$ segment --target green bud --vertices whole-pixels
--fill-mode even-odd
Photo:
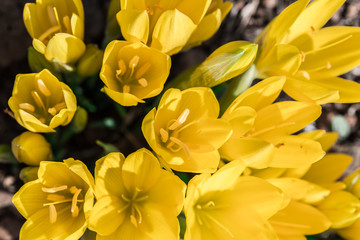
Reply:
[[[25,183],[38,179],[38,171],[39,167],[25,167],[20,171],[19,178]]]
[[[57,76],[58,75],[56,70],[53,64],[46,59],[43,54],[42,54],[37,51],[32,47],[29,47],[28,50],[28,60],[29,66],[32,71],[37,73],[43,70],[43,69],[47,69]]]
[[[78,133],[82,131],[83,131],[87,124],[88,119],[88,115],[86,110],[83,108],[79,106],[75,114],[71,124],[72,124],[72,129],[73,127],[74,132]]]
[[[103,53],[103,51],[97,48],[97,46],[92,44],[88,44],[86,48],[86,50],[84,54],[80,59],[77,66],[77,72],[80,77],[84,78],[98,74],[102,65]]]
[[[205,61],[195,68],[186,71],[175,79],[177,86],[181,89],[198,86],[205,87],[213,87],[218,85],[241,74],[247,70],[255,60],[258,48],[257,44],[244,41],[233,41],[222,46],[214,51]]]

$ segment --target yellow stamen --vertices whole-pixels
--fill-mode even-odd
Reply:
[[[138,83],[143,87],[147,87],[148,85],[148,83],[146,79],[144,78],[140,78],[142,79],[138,79]]]
[[[41,41],[44,42],[45,38],[46,39],[53,34],[59,31],[60,29],[60,27],[58,26],[54,26],[48,29],[42,34],[37,38]]]
[[[64,102],[62,102],[57,104],[53,107],[48,109],[48,112],[53,116],[54,116],[60,111],[65,108],[66,108],[66,103]]]
[[[52,116],[55,116],[57,113],[56,109],[54,108],[49,108],[48,111]]]
[[[204,206],[206,208],[210,207],[214,207],[215,205],[216,204],[212,201],[207,202]]]
[[[308,72],[313,72],[320,71],[326,69],[331,69],[332,66],[330,62],[327,62],[325,65],[317,67],[318,68],[308,69]]]
[[[330,62],[328,60],[326,67],[327,69],[331,69],[332,66]]]
[[[57,218],[57,213],[56,208],[55,206],[51,204],[50,206],[49,204],[49,221],[51,224],[56,222]]]
[[[69,16],[64,16],[63,18],[63,22],[67,33],[72,34],[71,24]]]
[[[310,74],[306,71],[298,71],[298,75],[299,74],[305,78],[309,80],[310,78]]]
[[[42,187],[42,191],[48,193],[54,193],[65,190],[67,189],[67,185],[63,185],[61,186],[50,188]]]
[[[138,79],[140,78],[150,69],[151,65],[151,64],[147,62],[148,63],[143,64],[137,71],[135,75],[135,78]]]
[[[159,132],[160,132],[160,135],[162,142],[166,143],[168,141],[169,135],[167,131],[162,128],[161,128]]]
[[[154,13],[153,9],[149,7],[147,7],[146,10],[149,15],[153,15]]]
[[[138,223],[141,224],[142,222],[142,216],[141,212],[139,208],[135,203],[133,206],[133,208],[134,208],[136,212],[139,217]]]
[[[52,26],[56,26],[57,24],[57,23],[53,7],[52,8],[49,4],[47,7],[47,9],[48,15]]]
[[[35,107],[32,105],[28,103],[20,103],[19,106],[21,109],[31,112],[34,112],[35,111]]]
[[[46,86],[42,79],[38,79],[37,81],[38,85],[38,87],[40,91],[43,95],[47,96],[47,97],[51,95],[51,92],[50,91]]]
[[[46,120],[45,118],[41,117],[40,116],[39,121],[44,124],[45,124]]]
[[[56,7],[53,7],[54,14],[56,19],[57,24],[60,30],[60,32],[64,32],[62,26],[60,22],[59,15]]]
[[[131,202],[131,199],[126,196],[123,194],[121,194],[122,199],[127,202]]]
[[[174,130],[184,123],[186,120],[190,112],[190,111],[187,107],[181,114],[175,122],[171,124],[168,128],[170,130]]]
[[[123,93],[129,93],[130,91],[130,86],[128,85],[123,85]]]
[[[77,189],[77,190],[74,194],[72,200],[72,204],[71,209],[72,217],[77,217],[79,213],[79,209],[77,205],[78,199],[78,197],[80,193],[83,190],[81,189]]]
[[[135,67],[138,65],[140,58],[140,57],[136,55],[130,60],[129,65],[130,70],[131,68],[130,78],[133,76]]]
[[[123,59],[122,59],[118,62],[119,72],[116,73],[120,75],[120,76],[125,74],[125,73],[127,69],[127,68]]]
[[[301,51],[300,50],[301,57],[301,61],[304,62],[305,60],[306,55],[305,52]]]
[[[184,149],[184,150],[186,154],[188,159],[190,158],[190,151],[187,145],[177,138],[173,137],[170,137],[170,141],[171,141],[176,144],[181,148]],[[179,150],[174,150],[175,152]]]
[[[39,95],[37,91],[31,91],[31,95],[37,105],[44,110],[45,110],[45,106],[43,101]]]

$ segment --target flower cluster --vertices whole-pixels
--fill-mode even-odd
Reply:
[[[352,161],[352,157],[345,154],[327,153],[337,138],[337,134],[323,131],[299,132],[321,116],[323,104],[331,102],[353,103],[360,102],[360,84],[337,77],[360,64],[360,27],[323,27],[335,11],[343,4],[345,0],[299,0],[288,7],[266,27],[253,43],[242,41],[230,42],[218,48],[201,63],[186,70],[170,82],[171,55],[200,44],[214,34],[232,7],[232,3],[219,0],[113,0],[110,5],[103,52],[95,44],[84,44],[84,12],[81,0],[38,0],[24,6],[24,23],[34,43],[29,53],[29,64],[34,73],[17,75],[8,104],[12,112],[8,111],[20,125],[28,130],[14,139],[11,148],[14,156],[19,162],[32,166],[23,168],[20,174],[25,183],[13,197],[13,203],[26,220],[20,232],[20,240],[45,239],[61,240],[92,239],[176,240],[279,239],[300,239],[330,230],[347,239],[360,239],[360,168],[344,178],[340,178]],[[115,145],[97,142],[106,152],[88,162],[66,157],[65,144],[72,136],[96,125],[97,121],[85,126],[95,114],[112,113],[111,103],[124,119],[137,105],[146,106],[136,112],[144,112],[141,128],[138,123],[134,128],[143,134],[145,146],[125,157]],[[115,35],[114,23],[124,39],[109,38]],[[103,125],[120,127],[106,118]],[[280,95],[283,91],[291,97],[284,100]],[[254,79],[261,80],[251,87]],[[138,122],[133,116],[130,121]]]

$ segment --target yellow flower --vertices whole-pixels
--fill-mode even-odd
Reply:
[[[240,176],[245,167],[244,163],[239,160],[228,163],[212,176],[208,173],[198,175],[191,179],[188,185],[187,195],[185,201],[184,210],[186,217],[186,225],[185,240],[214,240],[221,239],[225,240],[230,239],[277,239],[274,231],[267,220],[283,207],[283,195],[281,191],[267,182],[259,178],[246,176]]]
[[[223,2],[223,0],[212,0],[212,1],[204,17],[197,26],[195,30],[188,41],[185,48],[190,47],[196,45],[200,45],[204,41],[208,39],[213,36],[220,26],[223,20],[232,8],[233,2]]]
[[[64,63],[74,63],[85,51],[85,45],[82,41],[84,33],[84,13],[81,0],[37,0],[36,3],[28,3],[25,5],[23,15],[26,28],[33,40],[33,45],[36,50],[45,55],[45,56],[49,61],[53,61],[53,60]]]
[[[273,77],[266,79],[247,90],[234,100],[221,118],[229,121],[233,129],[233,134],[230,138],[220,149],[220,153],[223,158],[230,160],[241,159],[249,166],[255,168],[277,167],[278,168],[294,168],[310,164],[322,158],[324,154],[320,144],[313,140],[291,134],[300,130],[318,118],[321,113],[321,107],[311,103],[305,103],[293,101],[288,101],[273,103],[280,93],[285,82],[285,78],[281,77]]]
[[[85,231],[87,227],[86,219],[93,205],[94,196],[93,195],[93,178],[84,164],[80,161],[72,159],[66,159],[63,163],[57,162],[41,162],[38,173],[39,179],[27,183],[13,196],[13,202],[17,209],[27,220],[20,230],[20,240],[25,239],[51,239],[55,240],[72,239],[79,239]]]
[[[170,89],[163,94],[157,110],[155,108],[148,113],[144,119],[142,125],[142,131],[148,143],[159,157],[162,164],[177,171],[198,172],[214,172],[219,164],[220,157],[218,150],[230,136],[232,132],[230,125],[226,120],[217,119],[219,112],[219,105],[215,96],[210,88],[197,88],[192,88],[182,91],[175,89]]]
[[[72,119],[76,110],[76,98],[71,89],[65,84],[61,82],[46,69],[39,73],[25,74],[18,74],[15,81],[12,96],[9,100],[8,103],[18,123],[30,131],[35,132],[54,132],[54,129],[60,125],[67,125]]]
[[[140,149],[126,158],[120,153],[111,153],[97,161],[95,172],[95,193],[97,201],[91,212],[89,222],[89,228],[98,233],[97,239],[136,239],[140,240],[145,239],[178,239],[180,228],[177,220],[177,216],[182,210],[186,185],[177,177],[161,168],[158,161],[151,152],[145,149]]]
[[[227,3],[224,7],[221,3],[214,2],[215,6],[210,8],[211,0],[197,0],[199,1],[183,0],[170,1],[164,0],[151,1],[143,0],[121,0],[121,10],[117,15],[117,19],[121,29],[122,34],[126,40],[133,41],[141,41],[146,44],[170,55],[177,53],[184,47],[189,40],[197,26],[199,25],[199,32],[194,35],[192,42],[205,40],[201,37],[198,37],[201,31],[204,31],[204,28],[209,29],[208,25],[207,27],[202,26],[207,23],[211,23],[210,31],[215,32],[218,27],[218,21],[221,21],[222,15],[226,15],[226,11],[228,11],[229,6]],[[221,9],[216,11],[215,16],[210,16],[201,23],[206,13],[212,14],[213,10],[217,5]],[[210,37],[210,32],[204,36],[204,39]]]
[[[287,8],[275,19],[266,28],[256,40],[261,46],[259,56],[255,64],[261,76],[288,75],[287,81],[284,87],[284,91],[293,98],[302,101],[316,102],[320,104],[331,102],[356,102],[360,101],[359,93],[360,85],[355,82],[345,80],[337,76],[345,73],[360,64],[359,56],[360,50],[358,43],[360,39],[360,28],[356,27],[328,27],[322,28],[339,7],[346,1],[344,0],[317,0],[308,5],[309,0],[299,0]]]
[[[51,160],[52,156],[51,146],[41,134],[34,133],[30,132],[25,132],[12,140],[12,151],[17,160],[24,163],[28,165],[39,165],[41,161],[46,161]]]
[[[107,95],[115,101],[124,106],[134,106],[140,103],[144,103],[143,99],[152,97],[158,95],[162,90],[165,82],[169,74],[171,61],[169,56],[155,49],[147,47],[147,46],[139,42],[132,43],[127,41],[112,41],[107,47],[104,54],[103,65],[101,71],[100,76],[105,85],[104,90]]]

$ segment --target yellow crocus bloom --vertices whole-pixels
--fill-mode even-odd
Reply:
[[[139,103],[143,103],[145,98],[153,97],[159,94],[162,90],[165,82],[169,74],[171,61],[169,56],[155,49],[149,47],[140,42],[118,41],[115,40],[110,43],[105,50],[102,69],[101,68],[100,76],[105,85],[104,90],[107,95],[115,101],[124,106],[134,106]]]
[[[33,45],[36,50],[44,55],[50,61],[57,61],[63,63],[74,63],[85,51],[85,45],[82,40],[84,35],[84,12],[81,0],[37,0],[36,3],[28,3],[25,5],[23,15],[26,28],[33,40]]]
[[[329,102],[343,102],[347,103],[360,101],[359,93],[360,85],[355,82],[336,77],[345,73],[360,64],[360,49],[358,43],[360,39],[360,28],[356,27],[328,27],[322,28],[339,7],[346,1],[344,0],[318,0],[314,1],[308,5],[309,0],[299,0],[287,8],[276,18],[271,22],[259,36],[256,41],[260,45],[259,56],[255,63],[261,77],[280,75],[287,75],[287,80],[284,86],[284,91],[293,98],[302,101],[315,102],[322,104]]]
[[[97,239],[132,239],[136,240],[149,239],[163,239],[174,240],[179,239],[179,234],[180,228],[177,219],[177,215],[182,211],[186,185],[176,176],[162,169],[161,168],[158,161],[151,152],[145,149],[140,149],[126,158],[120,153],[111,153],[96,162],[95,175],[95,194],[97,201],[91,212],[89,220],[89,228],[98,233]]]
[[[18,74],[15,81],[12,95],[8,102],[10,108],[13,112],[14,116],[18,123],[30,131],[35,132],[54,132],[54,129],[60,125],[67,125],[72,119],[77,108],[76,98],[71,89],[65,84],[60,81],[46,69],[39,73],[23,74]]]
[[[30,132],[25,132],[12,140],[11,148],[14,155],[19,162],[22,162],[28,165],[32,165],[37,166],[39,165],[41,161],[47,161],[51,160],[52,156],[51,146],[41,134],[34,133]]]
[[[248,176],[240,176],[245,168],[245,165],[240,159],[229,163],[212,175],[208,173],[204,173],[196,176],[190,180],[185,201],[184,210],[186,217],[186,225],[185,240],[251,239],[277,239],[276,234],[267,220],[283,207],[283,195],[280,190],[262,179]]]
[[[133,41],[140,41],[165,53],[171,55],[178,52],[188,43],[192,45],[209,38],[218,28],[223,18],[231,8],[231,4],[220,1],[204,0],[193,1],[189,0],[176,0],[172,1],[162,0],[121,0],[121,10],[117,15],[117,19],[121,29],[122,34],[126,40]]]
[[[68,159],[63,162],[41,162],[38,173],[38,179],[27,183],[14,195],[13,202],[17,209],[27,220],[20,230],[20,240],[31,239],[35,240],[46,239],[60,240],[67,239],[79,239],[85,231],[87,227],[86,219],[93,205],[94,196],[93,193],[94,181],[92,176],[85,165],[80,160]]]
[[[159,157],[162,164],[177,171],[196,172],[214,172],[219,165],[220,157],[218,150],[230,136],[232,132],[230,125],[226,120],[218,119],[219,111],[219,104],[214,94],[210,88],[197,87],[181,91],[177,89],[170,89],[165,92],[160,101],[158,108],[150,111],[143,120],[142,126],[142,130],[146,140]]]
[[[310,123],[317,119],[321,113],[321,107],[315,104],[292,101],[288,101],[273,103],[280,93],[285,82],[285,77],[273,77],[266,79],[247,90],[234,100],[221,118],[229,121],[233,129],[233,134],[229,140],[220,148],[220,153],[222,157],[228,160],[242,159],[248,166],[259,169],[268,167],[287,168],[294,168],[310,164],[319,160],[324,156],[324,152],[321,148],[321,145],[316,141],[292,134],[300,130]]]

